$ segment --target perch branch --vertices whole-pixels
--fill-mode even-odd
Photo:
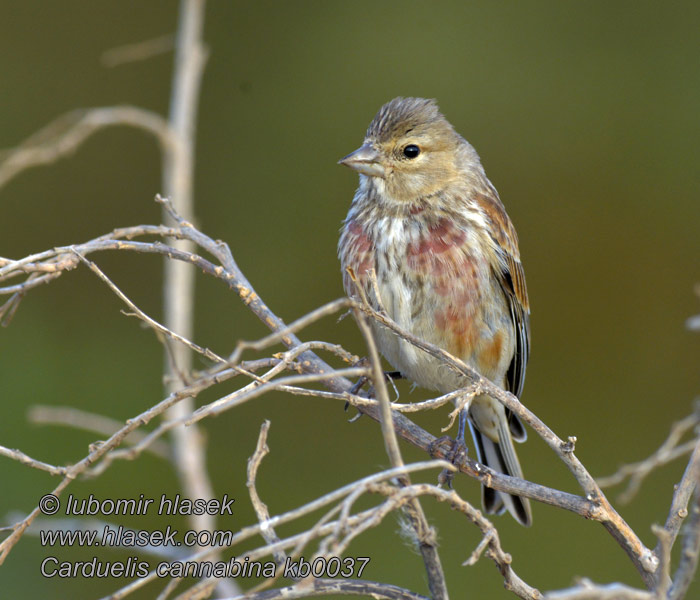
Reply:
[[[86,255],[92,252],[113,249],[160,254],[195,266],[226,283],[273,332],[262,345],[280,342],[291,348],[279,356],[284,358],[268,367],[277,374],[286,368],[301,369],[306,375],[317,374],[330,391],[312,390],[297,384],[308,384],[311,380],[296,380],[292,377],[271,378],[249,374],[253,380],[244,394],[260,393],[252,389],[268,385],[268,389],[287,389],[295,392],[339,399],[349,399],[364,413],[381,422],[381,403],[348,394],[350,383],[344,376],[360,372],[351,370],[336,370],[315,354],[313,350],[326,350],[346,361],[353,357],[334,346],[320,342],[307,342],[305,346],[294,333],[307,323],[304,317],[288,327],[261,300],[239,270],[227,246],[210,239],[184,220],[175,218],[176,227],[143,226],[119,230],[81,245],[55,249],[16,261],[0,259],[0,279],[24,275],[28,278],[34,273],[62,273],[80,263],[73,251]],[[457,467],[462,471],[495,489],[516,494],[558,506],[603,523],[629,555],[650,588],[656,585],[651,574],[657,569],[659,555],[647,550],[602,496],[590,495],[580,497],[493,472],[467,457]],[[530,424],[569,466],[585,492],[596,484],[573,454],[575,440],[571,438],[565,443],[514,398],[439,349],[415,338],[363,303],[355,302],[350,305],[363,312],[414,345],[442,359],[452,368],[463,374],[469,386],[455,392],[455,396],[432,399],[423,405],[427,409],[474,390],[475,381],[481,390],[492,395]],[[392,403],[389,408],[397,408],[393,414],[394,430],[398,436],[427,451],[435,438],[399,413],[400,404]],[[152,235],[190,240],[212,255],[220,265],[198,255],[156,242],[139,242],[132,239],[141,235]],[[240,367],[228,361],[214,367],[215,376],[224,378]],[[688,486],[682,483],[674,497],[674,506],[689,498]],[[318,310],[325,315],[346,306],[348,301],[338,301]],[[243,351],[252,347],[244,344],[236,349],[238,360]],[[164,209],[171,211],[168,201],[161,198]],[[215,379],[207,379],[207,386],[214,385]],[[488,543],[483,540],[478,555]],[[445,456],[438,447],[436,456]],[[690,474],[683,481],[692,481]],[[675,514],[683,514],[679,508]]]
[[[209,274],[221,280],[238,294],[253,312],[269,327],[277,331],[284,331],[286,326],[262,301],[239,270],[225,244],[215,242],[186,223],[178,222],[180,227],[143,226],[120,229],[84,244],[51,250],[17,261],[6,260],[0,270],[0,278],[34,271],[38,262],[56,266],[62,272],[74,268],[79,262],[75,250],[84,256],[96,251],[113,250],[124,250],[159,254],[194,265]],[[486,470],[467,457],[459,467],[461,471],[496,489],[528,497],[570,510],[589,518],[594,518],[597,508],[593,502],[577,496]],[[300,347],[305,350],[296,356],[296,361],[306,373],[317,373],[324,376],[326,385],[335,393],[347,400],[351,383],[316,355],[303,347],[301,341],[292,333],[281,334],[282,343],[294,349]],[[158,242],[149,243],[134,241],[134,237],[150,235],[188,238],[223,262],[220,267],[200,256],[184,252]],[[428,452],[435,438],[401,415],[395,413],[393,420],[397,435]],[[367,402],[362,411],[379,422],[380,417],[377,403]],[[201,385],[188,388],[190,394],[214,384],[221,379],[206,379]],[[450,401],[448,397],[431,401],[433,403]],[[163,204],[169,207],[167,199],[157,198]],[[437,456],[444,456],[438,448]],[[227,369],[227,364],[217,368]]]
[[[356,304],[358,308],[370,316],[381,325],[392,331],[413,345],[442,360],[447,366],[463,376],[470,382],[479,386],[483,392],[496,399],[526,422],[552,449],[567,466],[581,486],[588,500],[594,504],[595,509],[587,516],[600,522],[625,551],[636,567],[648,587],[654,587],[654,574],[658,566],[658,558],[650,549],[646,548],[636,534],[613,508],[593,478],[574,454],[572,441],[564,442],[556,434],[528,409],[513,395],[503,390],[479,374],[463,362],[436,346],[423,341],[400,327],[385,315],[375,310],[365,302]],[[495,489],[503,490],[490,481],[486,485]],[[531,497],[529,494],[518,494]]]

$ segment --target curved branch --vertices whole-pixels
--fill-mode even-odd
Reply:
[[[62,115],[26,140],[18,147],[4,151],[4,159],[0,164],[0,188],[24,171],[34,167],[50,164],[75,152],[89,137],[107,127],[126,126],[142,130],[154,136],[159,142],[164,151],[170,151],[174,144],[174,136],[168,122],[156,113],[135,106],[122,105],[76,110]]]

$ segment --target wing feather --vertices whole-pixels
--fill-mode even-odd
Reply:
[[[476,200],[490,224],[490,234],[496,244],[497,252],[496,262],[492,266],[495,277],[499,282],[508,300],[516,338],[516,345],[514,354],[506,376],[506,383],[509,391],[520,398],[523,388],[526,368],[530,352],[529,302],[524,272],[519,253],[517,234],[495,190],[491,188],[490,193],[477,195]],[[513,435],[517,440],[519,432],[513,430]],[[520,430],[522,425],[518,423]]]

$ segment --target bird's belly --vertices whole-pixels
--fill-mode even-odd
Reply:
[[[410,259],[405,267],[377,262],[377,284],[383,308],[396,323],[419,338],[447,351],[499,385],[503,385],[504,377],[514,351],[514,333],[505,296],[499,286],[490,276],[490,269],[481,258],[462,254],[458,258],[434,256],[424,258],[420,269],[411,269]],[[410,380],[423,387],[445,393],[468,385],[468,380],[443,363],[441,359],[433,357],[380,325],[375,324],[375,334],[379,349],[391,364]]]

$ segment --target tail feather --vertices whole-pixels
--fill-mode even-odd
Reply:
[[[522,422],[518,416],[508,409],[506,409],[505,412],[509,425],[511,435],[514,440],[520,443],[527,441],[527,433]]]
[[[474,425],[470,419],[469,423],[473,438],[475,442],[478,457],[480,462],[494,470],[512,476],[522,478],[523,474],[513,444],[507,421],[504,419],[499,425],[499,443],[495,442],[483,435]],[[482,486],[482,503],[486,513],[495,514],[501,514],[506,510],[520,523],[525,526],[530,526],[532,522],[531,510],[529,500]]]

